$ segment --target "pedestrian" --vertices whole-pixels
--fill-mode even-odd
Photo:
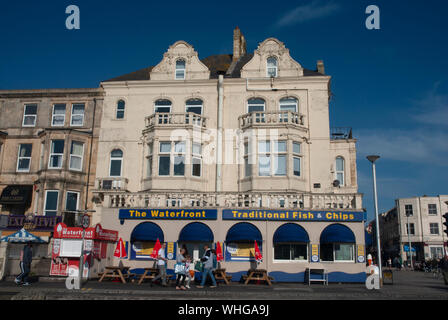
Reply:
[[[17,277],[14,282],[18,285],[22,284],[25,286],[29,286],[30,284],[28,280],[28,276],[30,272],[31,268],[32,258],[33,255],[32,244],[31,242],[28,242],[24,247],[22,251],[21,250],[20,260],[20,264],[21,272]]]
[[[445,284],[448,285],[448,255],[445,255],[445,256],[442,261],[441,267],[444,279]]]
[[[192,279],[193,281],[194,275],[195,273],[193,264],[190,256],[188,255],[186,255],[186,283],[185,287],[188,289],[190,289],[190,283]]]
[[[158,274],[151,282],[151,287],[155,282],[156,280],[161,279],[162,286],[165,287],[167,286],[166,281],[166,264],[168,260],[168,259],[165,258],[165,253],[166,243],[163,243],[160,248],[158,252],[157,261]]]
[[[399,266],[399,270],[401,270],[404,266],[403,265],[403,261],[401,256],[398,257]]]
[[[212,251],[207,244],[204,247],[205,252],[202,258],[201,257],[201,262],[203,262],[204,270],[202,274],[202,280],[200,286],[197,286],[197,288],[204,288],[205,283],[208,276],[210,276],[210,277],[212,281],[212,286],[209,287],[212,288],[216,288],[216,281],[213,274],[213,257],[214,255]]]
[[[387,263],[390,270],[392,266],[392,259],[389,257],[387,261]]]
[[[184,285],[186,274],[186,256],[185,258],[186,253],[186,249],[185,248],[181,248],[176,260],[175,272],[177,276],[176,283],[176,290],[186,290],[185,286]]]

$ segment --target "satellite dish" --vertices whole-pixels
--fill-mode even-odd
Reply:
[[[334,188],[335,187],[339,187],[340,185],[340,181],[339,180],[335,180],[333,183]]]

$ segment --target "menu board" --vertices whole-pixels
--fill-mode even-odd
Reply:
[[[81,255],[82,244],[82,240],[74,240],[62,239],[61,243],[60,252],[60,256],[63,257],[80,257]]]

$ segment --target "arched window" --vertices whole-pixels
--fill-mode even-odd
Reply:
[[[185,60],[181,59],[176,61],[175,79],[178,80],[185,80],[186,67],[186,63]]]
[[[344,158],[340,157],[337,157],[335,163],[335,176],[336,180],[338,180],[340,184],[340,186],[345,186],[345,162]]]
[[[199,115],[202,115],[203,105],[203,101],[199,99],[191,99],[186,102],[186,112],[189,113],[195,113]]]
[[[274,248],[274,260],[293,261],[308,261],[308,246],[310,241],[308,234],[304,228],[297,224],[292,223],[288,223],[283,225],[277,229],[275,233],[273,238]]]
[[[116,149],[111,152],[110,159],[110,177],[121,177],[122,173],[123,151],[119,149]]]
[[[162,244],[164,241],[164,234],[161,228],[157,224],[150,222],[145,222],[140,224],[135,227],[131,234],[130,241],[131,245],[130,246],[131,260],[145,259],[144,260],[150,259],[150,255],[151,255],[157,241],[158,239]]]
[[[276,57],[269,57],[267,60],[267,76],[270,77],[277,77],[278,75],[278,62]]]
[[[262,235],[258,228],[254,225],[250,223],[241,222],[234,225],[228,230],[226,237],[226,250],[225,254],[226,258],[226,261],[253,261],[255,256],[254,251],[254,244],[256,240],[261,252],[262,250],[263,240]]]
[[[116,117],[116,119],[124,119],[125,111],[125,101],[121,100],[119,100],[117,104]]]
[[[156,114],[158,121],[157,119],[158,124],[168,124],[170,120],[170,116],[169,113],[171,113],[171,108],[172,104],[170,100],[162,99],[161,100],[157,100],[155,103],[154,111]],[[157,114],[160,113],[162,114]]]

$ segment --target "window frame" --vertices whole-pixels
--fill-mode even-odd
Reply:
[[[37,122],[38,106],[38,104],[36,103],[26,103],[28,104],[24,104],[24,110],[22,122],[22,127],[35,127]],[[36,114],[27,115],[26,113],[27,111],[27,107],[29,106],[35,106],[36,108]],[[33,117],[33,124],[31,125],[26,125],[25,122],[26,117]]]
[[[186,60],[184,58],[180,58],[176,60],[175,69],[175,80],[185,80],[186,78]],[[178,68],[178,63],[181,61],[183,61],[184,65],[183,68]],[[179,77],[178,79],[178,72],[181,71],[183,72],[183,77],[181,78]]]
[[[158,176],[161,177],[170,177],[171,175],[171,157],[173,148],[172,145],[172,141],[159,141],[158,158]],[[160,169],[161,171],[161,163],[162,157],[165,158],[169,157],[169,163],[168,174],[164,174],[162,175]],[[170,149],[169,152],[165,151],[162,151],[162,144],[168,145],[169,144],[170,145]]]
[[[432,216],[436,216],[438,215],[437,204],[431,204],[433,203],[429,204],[428,205],[428,214]],[[434,212],[435,209],[435,214]]]
[[[123,175],[123,167],[124,153],[122,149],[120,148],[114,148],[109,154],[110,161],[109,162],[109,177],[112,178],[121,178]],[[118,176],[114,176],[111,174],[112,166],[112,161],[120,161],[120,175]],[[112,153],[117,150],[121,151],[121,157],[112,157]]]
[[[257,146],[257,160],[258,177],[288,177],[288,140],[259,140]],[[260,166],[260,155],[269,159],[269,175],[261,175]],[[284,157],[285,167],[285,174],[277,174],[278,167],[275,165],[280,157]],[[260,152],[260,143],[269,143],[269,149],[265,152]],[[285,144],[285,151],[277,151],[275,147],[281,143]]]
[[[346,169],[346,162],[344,157],[340,156],[337,156],[335,160],[335,180],[338,180],[340,183],[340,187],[345,187],[346,185],[346,175],[345,177]],[[341,171],[338,170],[338,163],[337,163],[339,159],[342,160],[343,170]],[[338,174],[341,174],[342,173],[343,182],[338,179]]]
[[[74,171],[82,172],[83,168],[84,153],[85,149],[85,144],[84,142],[72,140],[71,143],[70,147],[69,164],[69,170]],[[78,143],[82,145],[82,151],[81,156],[72,154],[73,145],[74,143]],[[81,168],[80,169],[72,168],[72,157],[77,157],[81,159],[80,164],[81,164]]]
[[[203,147],[201,143],[193,142],[192,141],[192,146],[191,155],[192,159],[191,166],[191,173],[192,177],[197,178],[201,178],[202,176],[202,169],[203,171],[202,164],[202,151]],[[195,175],[194,174],[194,164],[195,166],[194,160],[199,160],[199,176]],[[199,145],[200,147],[200,153],[195,153],[194,149],[195,151],[194,145]]]
[[[65,140],[63,139],[53,139],[49,141],[51,142],[50,143],[49,158],[48,169],[53,170],[59,170],[63,169],[64,165],[64,161],[65,145]],[[53,148],[53,143],[56,141],[63,141],[63,149],[62,153],[54,153],[52,152]],[[53,167],[52,165],[52,161],[51,161],[53,156],[61,156],[61,166],[59,167]]]
[[[273,263],[277,264],[284,263],[308,263],[310,258],[309,259],[309,254],[310,250],[309,247],[309,243],[291,242],[287,242],[289,243],[273,243],[273,249],[272,247],[273,253],[272,251],[273,257]],[[305,259],[301,260],[295,260],[291,259],[292,255],[292,246],[294,246],[295,245],[301,245],[305,246],[306,250],[306,255]],[[288,245],[289,247],[289,251],[290,255],[289,260],[276,259],[275,252],[277,244],[278,245]]]
[[[278,76],[278,58],[275,56],[269,56],[266,60],[266,76],[269,78],[277,78]],[[269,61],[272,59],[276,60],[275,61],[275,67],[269,66]],[[270,73],[270,69],[275,69],[275,76],[272,76]]]
[[[321,262],[324,263],[355,263],[355,258],[356,260],[355,253],[355,243],[337,242],[333,242],[331,243],[325,243],[326,245],[330,244],[332,245],[333,255],[333,260],[331,261],[324,260],[322,257],[322,249],[321,251],[322,244],[319,245],[319,257]],[[336,245],[350,245],[351,247],[352,260],[336,260],[335,244]]]
[[[429,223],[429,227],[430,235],[440,235],[440,231],[439,224],[437,223],[431,223],[433,222]],[[433,233],[432,231],[434,230],[436,229],[437,233]],[[434,228],[435,225],[436,228]]]
[[[79,210],[80,193],[81,192],[76,191],[72,191],[68,190],[65,195],[65,210],[71,212],[75,212],[73,211],[69,211],[67,207],[68,198],[68,194],[70,193],[78,195],[77,196],[76,206],[75,213],[78,209]]]
[[[16,168],[16,172],[21,173],[26,173],[30,172],[32,156],[32,150],[33,144],[29,143],[20,143],[18,147],[18,152]],[[27,145],[31,146],[30,155],[29,157],[24,157],[20,156],[22,146],[24,146]],[[23,159],[28,159],[29,161],[28,168],[26,169],[21,169],[19,168],[20,160],[22,160]]]
[[[73,127],[82,127],[84,126],[85,114],[86,108],[86,104],[84,103],[72,103],[71,111],[70,126]],[[77,117],[81,116],[81,114],[75,114],[73,113],[74,109],[75,106],[79,106],[82,105],[83,107],[82,119],[82,123],[80,124],[74,124],[73,122],[73,118],[74,116]]]
[[[404,206],[405,212],[405,216],[407,217],[409,216],[410,217],[414,216],[413,215],[413,205],[411,204],[405,204]],[[408,215],[408,213],[410,210],[410,214]]]
[[[47,212],[49,211],[54,212],[55,210],[56,214],[55,216],[57,216],[59,208],[59,198],[60,190],[56,190],[50,189],[49,190],[45,190],[45,197],[43,210],[44,214],[44,216],[47,216]],[[47,210],[48,193],[50,192],[55,192],[57,195],[56,205],[56,209],[54,210]]]
[[[302,143],[296,141],[292,141],[292,153],[291,151],[293,163],[292,164],[292,176],[295,177],[301,178],[302,176],[302,160],[303,156],[302,155]],[[296,175],[295,172],[295,159],[298,159],[299,161],[299,175]],[[299,152],[296,152],[294,146],[297,145],[299,146]]]
[[[126,106],[126,101],[123,99],[119,99],[117,102],[116,106],[115,119],[116,120],[125,120],[125,118],[126,112],[125,114]],[[118,115],[120,111],[121,113],[122,111],[123,115],[120,119]],[[121,111],[120,102],[124,103]]]
[[[64,103],[55,103],[54,105],[53,103],[52,115],[51,126],[54,127],[63,127],[65,126],[66,110],[67,105]],[[56,115],[55,112],[55,107],[57,106],[61,106],[63,105],[64,107],[64,114],[62,115]],[[55,117],[63,117],[63,123],[58,125],[54,123]]]
[[[409,235],[415,236],[415,224],[411,222],[407,223],[405,223],[406,227],[406,234]],[[413,232],[408,232],[411,231]]]

